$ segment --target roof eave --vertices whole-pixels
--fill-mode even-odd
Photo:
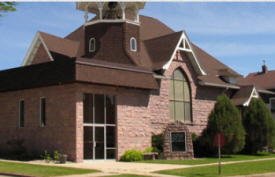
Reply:
[[[236,89],[240,89],[240,87],[238,86],[222,85],[222,84],[211,83],[200,81],[199,80],[199,84],[203,86],[209,86],[216,87],[225,88]]]

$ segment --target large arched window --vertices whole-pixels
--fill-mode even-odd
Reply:
[[[89,52],[94,52],[95,50],[95,39],[93,38],[91,38],[89,42]]]
[[[179,67],[178,69],[176,69],[172,75],[170,82],[169,91],[169,102],[170,116],[170,120],[173,121],[177,120],[185,122],[192,122],[191,113],[192,106],[191,105],[190,88],[188,80]]]

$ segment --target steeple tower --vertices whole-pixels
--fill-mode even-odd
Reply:
[[[140,54],[140,33],[139,10],[144,8],[146,2],[76,2],[77,9],[85,12],[85,21],[84,25],[85,35],[85,55],[83,57],[105,61],[134,65],[139,65],[140,61],[139,52]],[[88,20],[88,13],[96,14],[96,17],[89,21]]]

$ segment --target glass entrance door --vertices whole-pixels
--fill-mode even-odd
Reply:
[[[115,101],[114,96],[110,95],[86,94],[84,94],[83,107],[84,122],[83,125],[83,140],[84,150],[83,154],[84,156],[84,160],[98,160],[115,159],[116,155],[116,132],[115,105]]]
[[[95,154],[94,159],[98,160],[101,159],[105,159],[105,134],[104,127],[95,127],[95,138],[94,136],[95,142],[94,141],[95,147],[94,145]]]

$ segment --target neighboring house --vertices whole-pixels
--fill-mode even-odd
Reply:
[[[40,154],[46,149],[51,152],[55,150],[62,150],[69,155],[69,160],[80,162],[87,159],[98,160],[119,159],[127,149],[144,150],[151,146],[151,135],[162,133],[171,122],[181,122],[192,132],[200,134],[207,124],[208,116],[216,101],[217,96],[225,92],[238,107],[247,106],[252,97],[257,97],[262,93],[270,93],[269,91],[255,87],[252,83],[201,49],[190,41],[185,31],[176,32],[161,22],[154,18],[139,15],[139,10],[144,7],[145,2],[121,2],[117,4],[105,2],[77,2],[77,9],[97,14],[95,18],[80,27],[64,38],[55,36],[42,32],[37,32],[24,60],[21,67],[0,71],[0,147],[2,152],[8,148],[6,141],[19,138],[24,139],[24,144],[29,152]]]
[[[262,70],[259,72],[251,73],[246,76],[246,79],[250,80],[252,83],[272,92],[275,92],[275,70],[268,71],[268,67],[265,64],[265,59],[264,61],[264,65],[262,66]],[[261,97],[266,104],[267,106],[270,110],[274,118],[275,118],[275,95],[273,94],[261,94],[260,93]]]

